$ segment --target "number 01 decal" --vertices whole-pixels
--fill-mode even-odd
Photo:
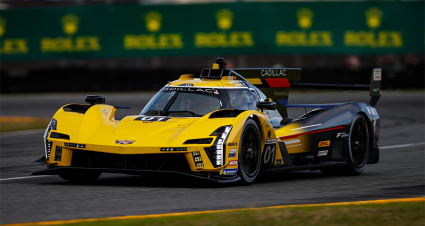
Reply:
[[[264,147],[264,149],[262,157],[262,161],[264,166],[272,166],[274,164],[276,148],[276,144],[266,144]]]

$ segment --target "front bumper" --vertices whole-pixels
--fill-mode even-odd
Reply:
[[[71,163],[67,166],[61,166],[54,163],[46,162],[45,158],[43,157],[33,163],[36,164],[46,164],[48,168],[31,173],[34,175],[56,175],[67,172],[74,171],[95,171],[109,173],[115,173],[134,174],[138,175],[147,173],[150,174],[160,173],[167,174],[177,174],[215,181],[221,183],[232,182],[240,180],[239,175],[220,175],[220,172],[215,171],[206,171],[201,169],[198,171],[192,171],[187,160],[185,153],[138,154],[117,154],[77,150],[73,150]]]

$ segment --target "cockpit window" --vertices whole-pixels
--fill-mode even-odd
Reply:
[[[157,93],[145,107],[140,114],[150,116],[160,116],[183,117],[200,117],[216,110],[228,108],[224,91],[219,89],[207,88],[165,87]]]
[[[202,116],[210,112],[221,109],[220,100],[216,94],[204,93],[187,93],[183,92],[178,95],[168,109],[168,113],[179,112],[190,112],[195,114],[195,116]]]
[[[256,103],[255,99],[250,90],[246,89],[229,89],[231,90],[227,90],[229,96],[230,102],[230,108],[232,109],[245,110],[256,110]]]

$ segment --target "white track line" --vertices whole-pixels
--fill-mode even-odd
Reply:
[[[19,177],[11,178],[0,179],[0,181],[13,180],[25,179],[39,177],[43,177],[52,176],[50,175],[38,175],[36,176]]]
[[[379,147],[379,149],[384,149],[399,148],[414,146],[423,145],[425,144],[425,142],[420,142],[422,143],[412,143],[399,145],[395,145],[387,146]]]
[[[425,142],[420,142],[422,143],[413,143],[398,145],[384,146],[379,148],[379,149],[383,149],[400,148],[414,146],[424,145],[425,143]],[[44,177],[51,176],[53,175],[37,175],[39,176],[34,176],[20,177],[10,178],[0,179],[0,181],[13,180],[26,179],[40,177]]]

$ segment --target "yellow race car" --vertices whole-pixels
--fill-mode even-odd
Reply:
[[[181,75],[179,79],[167,84],[152,98],[139,115],[128,116],[119,121],[114,118],[116,110],[124,107],[105,105],[105,97],[89,95],[85,97],[88,104],[68,104],[59,109],[53,117],[44,135],[45,145],[45,155],[33,163],[45,166],[42,170],[36,171],[31,175],[57,175],[66,180],[81,182],[95,181],[103,172],[133,174],[156,173],[160,172],[183,174],[220,182],[229,182],[240,181],[246,184],[253,183],[261,171],[321,170],[325,174],[345,173],[351,175],[359,175],[368,163],[377,163],[379,159],[379,115],[374,107],[380,95],[380,69],[374,69],[371,85],[345,85],[337,84],[338,88],[351,88],[370,89],[371,101],[370,105],[363,103],[345,103],[310,105],[287,105],[289,86],[308,87],[319,85],[297,83],[301,75],[301,69],[226,69],[226,61],[219,57],[211,69],[203,69],[199,78],[195,78],[192,74]],[[297,118],[288,118],[286,107],[300,107],[313,109]],[[321,84],[327,88],[336,84]]]

